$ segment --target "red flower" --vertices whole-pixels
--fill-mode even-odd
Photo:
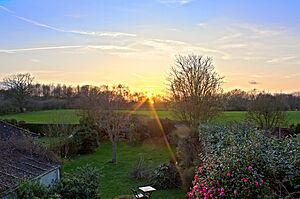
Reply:
[[[231,175],[231,173],[229,172],[226,174],[229,178]]]
[[[188,192],[188,199],[192,199],[193,194],[190,192]]]
[[[241,180],[246,183],[247,182],[249,181],[245,178],[242,178]]]

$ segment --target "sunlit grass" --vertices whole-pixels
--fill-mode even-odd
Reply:
[[[59,115],[64,115],[59,119],[60,123],[66,123],[75,124],[79,123],[80,117],[77,110],[69,109],[61,109],[59,110],[55,110],[39,111],[22,113],[0,116],[0,119],[7,118],[14,118],[18,120],[22,120],[28,123],[53,123],[59,120],[55,118]],[[230,111],[224,112],[216,119],[218,122],[241,121],[245,118],[247,112],[241,111]],[[287,119],[289,124],[296,123],[300,123],[300,111],[287,111]],[[176,119],[171,111],[159,110],[158,109],[157,114],[160,119]],[[137,110],[133,113],[150,117],[155,118],[152,112],[148,110]]]

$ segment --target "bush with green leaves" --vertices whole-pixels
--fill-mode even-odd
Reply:
[[[45,186],[41,184],[37,181],[25,181],[21,183],[17,190],[17,196],[18,198],[27,199],[38,198],[42,199],[46,199],[49,193],[48,187]]]
[[[67,158],[80,154],[87,154],[95,152],[100,143],[99,141],[99,137],[97,132],[85,126],[75,128],[72,133],[71,136],[65,137],[60,137],[59,141],[51,144],[49,148],[61,157]]]
[[[77,169],[71,173],[65,173],[62,178],[60,182],[56,187],[55,189],[55,193],[59,194],[62,198],[67,199],[95,199],[100,198],[98,194],[100,190],[99,191],[100,179],[100,175],[99,170],[94,167],[88,165],[84,167],[81,167]]]
[[[77,144],[78,152],[76,153],[81,154],[87,154],[95,152],[96,150],[99,146],[99,137],[97,132],[87,127],[83,127],[85,126],[81,127],[78,127],[80,128],[76,129],[73,135],[74,142]]]
[[[155,188],[160,189],[164,189],[175,188],[180,187],[181,183],[181,181],[179,173],[176,167],[173,163],[168,163],[170,164],[162,164],[157,168],[154,171],[152,178],[152,184]]]
[[[212,169],[211,175],[224,176],[223,170],[236,167],[232,165],[222,169],[214,165],[210,165],[213,162],[221,162],[223,166],[229,162],[238,163],[246,167],[250,166],[254,168],[258,176],[262,176],[269,181],[270,187],[273,191],[273,194],[282,197],[287,196],[294,197],[299,195],[298,188],[299,190],[300,178],[300,149],[299,136],[280,139],[267,138],[262,132],[247,124],[242,124],[235,123],[228,125],[220,125],[202,124],[199,128],[199,138],[203,147],[202,157],[202,161],[201,165],[209,165]],[[237,189],[235,184],[231,182],[231,186],[228,190],[232,190]],[[209,176],[208,179],[213,179],[215,176]],[[225,191],[225,195],[232,194]],[[240,181],[238,178],[234,182]]]
[[[193,185],[191,190],[188,194],[188,199],[203,198],[214,198],[218,197],[223,198],[262,198],[270,193],[270,189],[268,181],[265,177],[256,170],[257,168],[254,167],[241,160],[237,160],[231,156],[223,157],[215,158],[209,157],[202,164],[198,166],[196,175],[194,176]]]
[[[100,179],[100,174],[98,169],[89,165],[85,165],[87,166],[77,168],[76,170],[71,173],[64,173],[64,174],[60,182],[54,186],[50,187],[47,187],[41,184],[37,181],[26,181],[22,183],[17,190],[17,197],[24,199],[99,199]]]

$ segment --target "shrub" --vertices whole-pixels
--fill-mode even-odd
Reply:
[[[55,189],[55,192],[62,196],[62,198],[67,199],[75,199],[73,198],[80,199],[94,199],[99,198],[98,193],[99,191],[100,175],[99,171],[95,168],[91,166],[87,165],[88,166],[78,168],[73,172],[64,174],[64,175],[60,182]]]
[[[300,134],[300,123],[299,123],[295,125],[293,123],[290,127],[292,130],[294,134]]]
[[[61,157],[69,157],[67,158],[80,154],[87,154],[95,152],[97,148],[99,145],[99,137],[97,132],[87,127],[83,126],[74,130],[72,135],[67,137],[60,137],[59,140],[54,143],[51,143],[50,148],[53,151]]]
[[[99,147],[99,137],[97,132],[87,127],[81,127],[76,130],[73,136],[74,142],[76,142],[78,150],[78,154],[87,154],[92,153],[96,151],[97,147]]]
[[[79,150],[78,145],[72,137],[61,137],[58,142],[50,143],[49,149],[59,156],[65,158],[69,158],[73,156],[77,155]]]
[[[18,198],[27,199],[37,198],[46,199],[49,191],[47,187],[43,185],[36,181],[26,181],[22,182],[17,190],[17,196]]]
[[[240,193],[237,188],[242,178],[246,178],[248,182],[256,183],[255,178],[263,177],[268,180],[271,188],[276,195],[282,197],[287,195],[291,197],[297,196],[297,192],[300,176],[300,161],[300,150],[299,137],[284,138],[279,140],[267,137],[261,132],[252,127],[247,124],[232,124],[230,125],[201,125],[199,129],[199,137],[203,145],[202,160],[201,167],[212,170],[210,176],[203,173],[199,174],[207,178],[207,186],[213,186],[217,182],[212,180],[220,179],[223,184],[225,190],[229,190],[230,195],[236,189],[236,193]],[[231,177],[239,176],[230,183],[224,182],[224,177],[226,178],[226,172],[231,172],[234,170],[236,173]],[[248,187],[251,193],[262,194],[266,191],[266,189],[258,191]],[[253,173],[250,173],[242,168],[250,167],[254,168]],[[224,186],[228,183],[228,187]]]
[[[171,163],[167,164],[163,164],[159,166],[159,167],[155,169],[152,178],[152,184],[155,188],[159,189],[163,189],[176,188],[180,186],[181,185],[181,181],[179,173],[175,165]]]
[[[26,181],[22,183],[19,187],[17,191],[17,197],[24,199],[62,199],[60,198],[67,199],[95,199],[99,198],[98,194],[99,188],[99,184],[100,176],[99,171],[95,168],[88,165],[87,166],[81,167],[77,169],[72,173],[68,174],[64,174],[60,182],[55,186],[51,188],[43,185],[36,181]]]
[[[199,166],[196,174],[194,178],[192,190],[188,194],[188,199],[201,198],[214,198],[218,197],[225,198],[261,198],[265,196],[270,190],[268,181],[251,166],[241,161],[237,161],[233,158],[229,157],[222,157],[217,160],[211,159]]]
[[[149,130],[146,125],[145,122],[146,119],[140,116],[132,116],[131,119],[130,125],[130,129],[126,137],[128,138],[130,144],[134,145],[143,143],[147,138],[150,138],[150,135]]]
[[[132,170],[130,174],[130,177],[134,179],[141,180],[149,179],[150,178],[153,171],[151,167],[149,165],[145,165],[144,160],[145,159],[141,156],[137,164],[136,163]]]

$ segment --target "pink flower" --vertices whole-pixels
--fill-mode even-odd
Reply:
[[[249,181],[245,178],[242,178],[241,180],[246,183],[247,182]]]
[[[220,192],[220,196],[224,195],[224,192]]]
[[[255,182],[255,186],[258,187],[259,183],[257,182]]]
[[[221,191],[222,192],[226,191],[225,190],[222,186]]]
[[[193,194],[190,192],[188,192],[188,199],[192,199]]]
[[[248,166],[247,169],[247,170],[251,171],[252,170],[252,166]]]
[[[237,191],[235,189],[234,191],[234,195],[237,195]]]
[[[228,171],[227,176],[230,177],[231,175],[230,171],[229,173]]]
[[[260,182],[263,183],[264,183],[264,180],[261,179]]]

